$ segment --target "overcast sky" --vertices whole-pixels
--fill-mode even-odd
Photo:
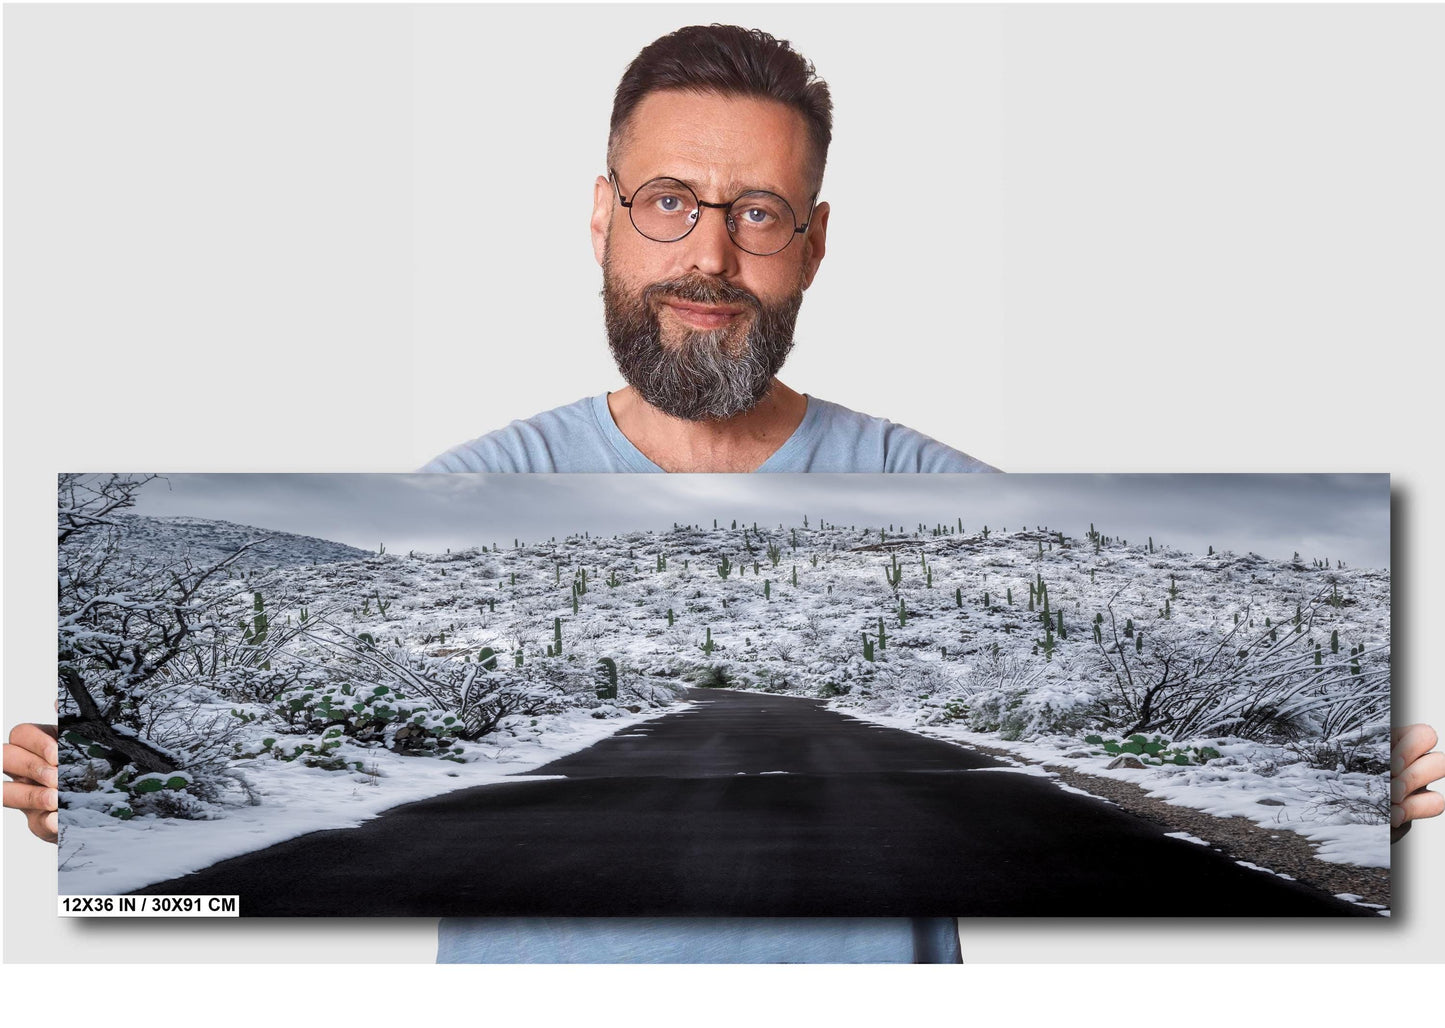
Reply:
[[[1389,567],[1389,477],[1385,475],[1046,475],[1006,474],[896,475],[825,474],[557,475],[173,474],[142,489],[134,512],[211,518],[323,538],[372,550],[440,552],[521,539],[536,542],[581,531],[609,535],[629,530],[670,528],[674,522],[729,525],[732,520],[769,527],[819,521],[858,526],[964,523],[966,531],[1040,525],[1082,537],[1093,522],[1103,533],[1141,543],[1151,534],[1156,542],[1202,553],[1210,546],[1267,556],[1341,559],[1352,566]]]

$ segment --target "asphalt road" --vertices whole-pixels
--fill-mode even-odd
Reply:
[[[320,831],[136,891],[140,894],[240,894],[243,916],[859,915],[922,916],[1373,916],[1371,912],[1269,873],[1248,869],[1202,845],[1165,837],[1164,828],[959,746],[857,721],[812,700],[719,690],[693,690],[696,707],[632,727],[529,774],[567,776],[475,787],[398,807],[355,829]]]

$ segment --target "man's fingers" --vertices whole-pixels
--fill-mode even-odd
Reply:
[[[7,743],[3,748],[3,772],[15,779],[52,787],[58,787],[58,768],[34,752],[20,745]]]
[[[1407,766],[1402,773],[1392,776],[1391,789],[1391,800],[1397,803],[1409,795],[1425,788],[1445,776],[1445,753],[1437,752],[1429,752]]]
[[[1414,724],[1392,730],[1392,759],[1391,766],[1392,774],[1398,775],[1417,760],[1436,746],[1438,738],[1433,728],[1425,724]]]
[[[1408,822],[1424,818],[1440,816],[1445,810],[1445,796],[1432,792],[1426,791],[1409,795],[1397,804],[1391,805],[1391,826],[1395,829]]]
[[[54,812],[58,807],[58,794],[55,789],[33,784],[18,782],[5,782],[3,788],[3,806],[27,811]]]
[[[27,820],[30,831],[44,842],[54,843],[58,841],[58,816],[57,812],[27,811]]]
[[[58,731],[55,725],[42,725],[30,723],[15,725],[10,734],[9,743],[34,753],[50,765],[58,765]]]

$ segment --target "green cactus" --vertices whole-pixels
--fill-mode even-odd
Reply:
[[[554,643],[553,648],[555,657],[562,655],[562,643],[561,620],[559,615],[554,618]]]
[[[721,562],[716,569],[721,578],[725,581],[728,577],[732,570],[732,564],[726,553],[722,557]]]
[[[866,632],[861,632],[862,640],[863,655],[865,660],[872,662],[875,658],[873,645]]]
[[[777,544],[769,542],[767,549],[767,556],[774,567],[777,566],[781,558],[781,549]]]
[[[603,657],[598,660],[593,676],[597,679],[596,693],[597,699],[616,699],[618,688],[618,674],[615,660],[610,657]]]
[[[880,651],[886,649],[887,637],[886,629],[883,618],[881,616],[878,620],[878,648]]]
[[[706,638],[705,643],[700,645],[703,652],[710,655],[715,650],[715,644],[712,638],[710,626],[706,628]]]
[[[667,613],[668,626],[673,627],[675,620],[673,609],[669,606]]]
[[[765,599],[770,599],[770,581],[765,579],[764,588],[764,593]]]
[[[895,592],[897,591],[901,582],[902,569],[898,562],[896,553],[891,555],[891,565],[885,568],[885,577],[888,583]]]

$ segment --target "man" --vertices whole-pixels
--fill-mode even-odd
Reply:
[[[596,258],[602,266],[608,343],[629,386],[518,421],[447,452],[425,466],[427,471],[616,472],[707,471],[971,472],[995,469],[910,429],[796,392],[776,378],[790,349],[797,312],[825,254],[829,205],[818,201],[831,131],[831,103],[826,85],[789,45],[763,33],[729,26],[694,26],[652,42],[629,66],[616,92],[608,148],[608,174],[595,180],[591,230]],[[959,959],[953,919],[733,919],[446,919],[441,924],[438,960],[767,961],[942,961]],[[5,750],[5,805],[25,809],[35,834],[55,839],[55,742],[39,726],[19,726]],[[1435,733],[1414,725],[1396,746],[1394,825],[1441,813],[1441,798],[1424,788],[1445,773],[1445,756],[1431,753]]]

